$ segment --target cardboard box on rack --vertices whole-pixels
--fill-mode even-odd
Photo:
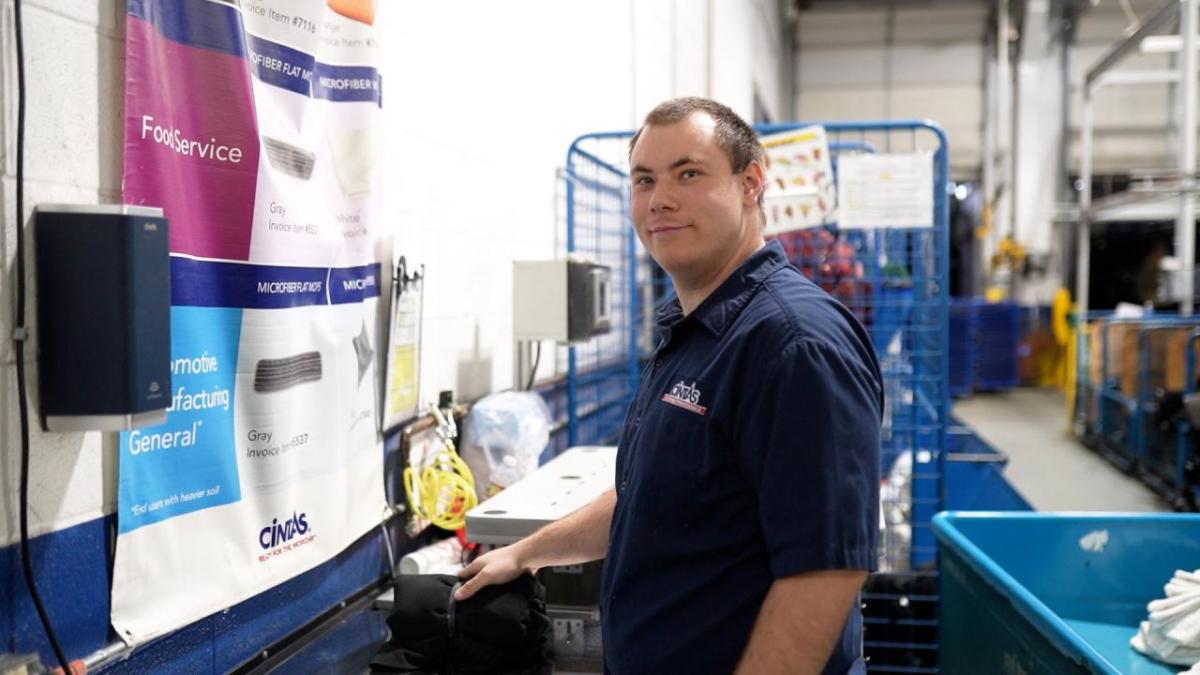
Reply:
[[[1186,376],[1186,369],[1187,347],[1193,329],[1189,327],[1176,330],[1172,330],[1166,344],[1165,375],[1165,382],[1164,387],[1169,391],[1182,391],[1187,387]],[[1194,348],[1197,358],[1197,363],[1200,364],[1200,342]]]
[[[1118,378],[1121,392],[1127,397],[1136,397],[1138,390],[1140,359],[1138,347],[1139,334],[1143,326],[1141,323],[1116,323],[1109,328],[1109,376]]]
[[[1028,333],[1021,338],[1019,349],[1020,381],[1023,386],[1055,386],[1057,372],[1065,351],[1057,342],[1050,327],[1044,324],[1041,328]]]
[[[1147,333],[1149,344],[1149,363],[1141,364],[1140,336],[1144,323],[1116,323],[1107,329],[1109,344],[1109,378],[1118,377],[1121,393],[1133,399],[1138,395],[1142,370],[1148,371],[1148,382],[1151,390],[1161,388],[1171,391],[1182,391],[1186,383],[1186,352],[1188,339],[1195,328],[1190,326],[1161,327]],[[1095,378],[1099,377],[1099,356],[1095,356],[1091,362]],[[1102,345],[1097,339],[1093,344],[1099,349]]]
[[[1127,372],[1133,373],[1131,382],[1135,384],[1133,391],[1136,392],[1137,348],[1137,336],[1140,324],[1128,322],[1118,322],[1107,324],[1103,321],[1096,321],[1091,324],[1089,344],[1089,381],[1097,388],[1101,388],[1104,371],[1102,366],[1105,353],[1105,340],[1107,340],[1107,378],[1122,378],[1122,391],[1126,390],[1123,375]]]

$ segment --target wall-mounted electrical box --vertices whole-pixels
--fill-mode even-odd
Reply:
[[[161,209],[121,205],[39,205],[35,211],[34,235],[36,249],[40,411],[43,428],[49,431],[120,430],[165,422],[172,399],[170,323],[170,272],[168,227]]]
[[[611,283],[611,271],[609,267],[581,260],[566,259],[547,261],[513,261],[513,279],[514,337],[516,341],[550,340],[567,343],[584,341],[593,336],[609,332],[612,326]]]

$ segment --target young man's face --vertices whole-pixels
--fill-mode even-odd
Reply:
[[[719,270],[753,238],[759,238],[755,187],[745,171],[734,175],[729,158],[714,137],[715,122],[707,113],[692,113],[679,123],[645,126],[631,154],[632,216],[639,238],[651,255],[676,281],[702,278],[708,273]]]

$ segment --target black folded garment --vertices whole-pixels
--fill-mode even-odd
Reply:
[[[396,579],[393,609],[387,621],[392,636],[371,663],[374,672],[399,672],[443,675],[477,673],[504,675],[549,675],[552,671],[552,624],[546,613],[543,586],[529,574],[506,584],[486,587],[462,603],[453,601],[452,592],[459,579],[446,575],[403,575]]]

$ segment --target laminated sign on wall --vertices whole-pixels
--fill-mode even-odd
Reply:
[[[839,163],[839,226],[843,228],[927,228],[933,226],[934,202],[933,152],[923,151],[903,154],[862,154],[841,156]]]
[[[423,284],[423,265],[420,271],[409,276],[405,259],[401,256],[396,271],[388,333],[388,343],[384,387],[384,405],[382,430],[390,430],[416,416],[418,411],[421,311]]]
[[[118,533],[112,596],[112,623],[120,636],[129,643],[141,642],[237,603],[328,560],[380,521],[385,508],[378,402],[380,264],[378,131],[382,98],[373,29],[373,2],[353,0],[128,0],[127,13],[124,201],[164,208],[171,232],[172,403],[166,424],[120,434]]]
[[[829,223],[835,208],[837,198],[825,127],[812,126],[764,136],[760,140],[765,152],[766,186],[764,201],[767,223],[764,234],[768,236]]]

